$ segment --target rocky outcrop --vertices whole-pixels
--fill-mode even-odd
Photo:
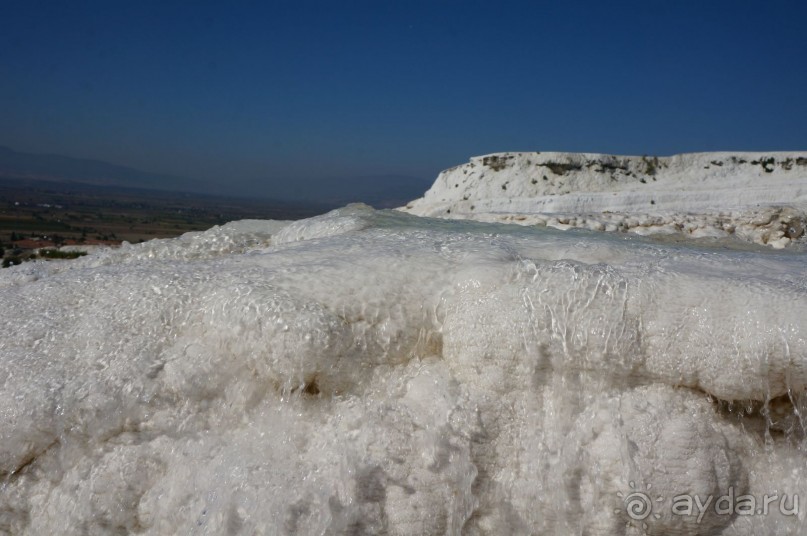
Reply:
[[[581,227],[597,230],[634,232],[640,234],[678,234],[694,238],[734,236],[743,240],[782,248],[803,237],[807,217],[807,153],[694,153],[668,157],[628,156],[576,153],[501,153],[471,158],[469,163],[442,172],[424,197],[411,202],[400,210],[423,216],[550,226],[558,228]]]

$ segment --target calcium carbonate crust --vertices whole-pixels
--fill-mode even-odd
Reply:
[[[671,514],[671,497],[684,493],[707,496],[775,493],[807,496],[802,416],[807,408],[807,287],[801,255],[784,252],[757,253],[668,246],[610,235],[427,219],[351,205],[320,217],[294,222],[237,222],[202,233],[97,252],[72,262],[26,264],[0,272],[0,531],[9,534],[501,534],[745,534],[804,534],[804,514],[743,517],[706,512],[701,519]],[[638,490],[653,498],[653,516],[631,518],[625,498]]]
[[[560,229],[576,227],[602,231],[617,231],[641,234],[664,234],[695,238],[716,238],[735,237],[748,242],[783,248],[802,238],[807,220],[807,153],[703,153],[658,157],[613,156],[601,154],[535,152],[531,153],[501,153],[471,158],[469,163],[444,171],[422,198],[409,203],[400,210],[422,216],[548,226]]]

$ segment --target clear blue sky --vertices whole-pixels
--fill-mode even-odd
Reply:
[[[271,192],[273,181],[379,174],[399,174],[429,178],[473,155],[506,150],[548,150],[649,154],[720,150],[806,150],[807,142],[807,1],[719,1],[555,2],[349,1],[318,2],[34,1],[0,1],[0,144],[22,151],[55,153],[99,159],[143,169],[238,184],[252,182]]]

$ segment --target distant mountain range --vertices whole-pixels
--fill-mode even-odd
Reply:
[[[76,158],[50,154],[35,154],[19,152],[0,146],[0,178],[29,179],[63,182],[74,182],[107,186],[207,193],[211,190],[210,185],[189,178],[158,174],[96,160]]]
[[[327,207],[339,207],[351,202],[363,202],[379,208],[388,208],[405,205],[407,201],[420,197],[432,184],[433,180],[397,175],[386,175],[286,181],[274,181],[231,182],[226,185],[178,176],[153,173],[98,160],[75,158],[61,155],[24,153],[0,145],[0,179],[25,179],[43,181],[68,182],[104,186],[209,194],[226,194],[234,196],[264,197],[268,199],[313,203]]]

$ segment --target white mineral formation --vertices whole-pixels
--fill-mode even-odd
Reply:
[[[634,157],[591,154],[535,152],[531,153],[502,153],[472,158],[469,163],[444,171],[423,198],[411,202],[402,210],[422,216],[550,226],[561,229],[575,227],[611,231],[628,231],[640,234],[666,233],[698,238],[734,236],[743,240],[783,248],[803,235],[807,216],[807,153],[709,153],[685,154],[668,157]]]
[[[95,251],[75,261],[26,263],[0,273],[0,533],[22,535],[195,534],[584,535],[804,535],[807,510],[807,256],[801,248],[735,247],[729,234],[782,247],[801,234],[804,156],[694,155],[660,159],[520,154],[485,157],[443,174],[434,187],[408,210],[424,214],[522,222],[546,219],[546,227],[439,220],[356,205],[298,222],[242,221],[172,239]],[[685,233],[716,236],[712,241],[666,241],[626,234],[551,229],[559,225]]]

